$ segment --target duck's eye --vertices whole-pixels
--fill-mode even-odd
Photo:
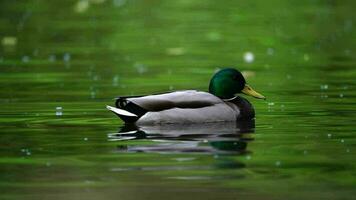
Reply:
[[[238,80],[238,76],[236,75],[234,75],[233,78],[234,80]]]

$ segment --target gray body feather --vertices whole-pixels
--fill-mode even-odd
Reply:
[[[245,99],[238,96],[235,98],[227,100],[223,100],[209,93],[200,91],[190,90],[180,91],[156,95],[151,95],[140,97],[127,97],[126,101],[134,104],[148,111],[143,115],[139,117],[135,123],[138,125],[166,124],[179,123],[183,124],[198,123],[221,122],[236,121],[240,119],[250,119],[254,118],[254,110],[251,104]],[[117,114],[121,117],[119,113],[116,113],[113,109],[109,109]]]

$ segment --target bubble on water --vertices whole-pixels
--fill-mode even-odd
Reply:
[[[117,7],[121,7],[121,6],[125,5],[126,1],[127,0],[113,0],[113,5]]]
[[[328,95],[324,94],[323,93],[320,97],[324,99],[328,98]]]
[[[113,79],[112,83],[113,81],[112,85],[114,86],[118,86],[118,82],[119,78],[116,74],[113,78]]]
[[[56,55],[50,55],[48,59],[50,62],[55,62],[56,60]]]
[[[345,142],[344,139],[341,139],[340,142],[343,143]]]
[[[252,63],[254,60],[254,54],[251,52],[245,52],[243,56],[245,62],[248,63]]]
[[[348,19],[344,21],[344,31],[347,32],[351,31],[353,26],[353,21],[350,19]]]
[[[339,94],[339,97],[342,98],[344,97],[344,94]]]
[[[251,156],[249,155],[247,155],[246,158],[246,160],[251,160]]]
[[[38,49],[34,49],[33,54],[32,52],[33,56],[37,57],[35,56],[38,56],[39,50]]]
[[[94,75],[93,77],[93,81],[98,81],[99,80],[99,76],[98,75]]]
[[[63,56],[63,61],[65,62],[69,62],[71,58],[71,55],[69,53],[65,53]]]
[[[268,48],[267,51],[268,56],[269,55],[273,55],[274,53],[274,49],[272,48]]]
[[[62,107],[58,106],[57,108],[56,106],[56,116],[62,116],[63,112],[62,114]]]
[[[324,85],[320,85],[320,89],[323,90],[328,90],[328,85],[326,84],[322,84]]]
[[[208,140],[204,139],[203,142],[204,143],[208,143]]]
[[[207,34],[206,36],[208,40],[213,41],[217,41],[221,40],[222,37],[220,33],[215,31],[214,31],[207,33]]]
[[[142,74],[148,71],[146,66],[143,64],[139,63],[135,63],[134,65],[134,69],[135,67],[136,69],[139,74]]]
[[[292,77],[291,75],[287,74],[287,76],[286,76],[289,81]]]
[[[327,137],[330,138],[332,137],[332,134],[328,133],[330,134],[327,134]]]
[[[127,61],[131,61],[131,57],[129,55],[125,55],[127,56],[124,56],[124,60]]]
[[[305,62],[306,61],[309,61],[310,59],[310,58],[308,54],[304,54],[303,58]]]
[[[274,102],[270,102],[269,101],[268,106],[274,106],[276,104]]]
[[[24,148],[20,150],[22,151],[21,152],[27,155],[28,156],[32,155],[31,154],[31,151],[28,149]]]
[[[171,85],[170,84],[169,89],[170,91],[174,89],[175,88]]]
[[[281,166],[281,161],[276,161],[275,164],[277,167]]]
[[[185,53],[185,49],[182,47],[175,47],[171,48],[167,48],[166,50],[166,54],[168,55],[177,56],[183,55]]]
[[[1,42],[3,46],[15,46],[17,43],[17,38],[13,36],[7,36],[3,37]]]
[[[349,153],[350,151],[350,149],[346,149],[346,152]]]
[[[50,162],[46,162],[46,166],[49,167],[53,164]]]
[[[85,141],[88,141],[88,138],[86,137],[82,139]]]
[[[74,8],[75,12],[80,13],[82,13],[88,10],[89,6],[90,6],[89,1],[90,0],[79,0],[76,4]]]
[[[349,56],[351,53],[352,52],[348,49],[345,49],[344,52],[346,56]]]
[[[28,63],[30,59],[30,57],[28,56],[23,56],[22,59],[23,64],[24,63]]]
[[[90,95],[92,99],[95,99],[96,95],[96,92],[95,91],[91,91]]]
[[[308,153],[307,149],[306,151],[305,149],[303,152],[304,155],[307,155]]]

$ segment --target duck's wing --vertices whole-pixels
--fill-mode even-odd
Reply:
[[[126,122],[134,122],[142,116],[148,112],[156,112],[170,109],[175,108],[199,108],[211,106],[216,104],[223,103],[223,101],[217,97],[209,93],[200,91],[192,90],[186,90],[184,91],[179,91],[161,94],[144,96],[124,97],[118,97],[116,101],[116,108],[110,107],[109,105],[108,109],[115,113],[122,119]]]
[[[156,95],[150,95],[141,97],[127,98],[126,100],[135,104],[143,108],[148,111],[160,111],[169,109],[174,108],[197,108],[209,106],[219,103],[222,103],[222,100],[215,96],[209,93],[200,91],[192,90],[186,90],[184,91],[179,91],[162,94]]]

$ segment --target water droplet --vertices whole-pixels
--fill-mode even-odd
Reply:
[[[98,81],[99,80],[99,76],[98,75],[94,75],[93,77],[93,81]]]
[[[274,102],[270,102],[269,101],[268,106],[274,106],[275,105]]]
[[[36,48],[33,52],[33,56],[36,56],[34,57],[38,56],[39,50],[37,49]]]
[[[121,7],[121,6],[125,5],[126,1],[127,0],[113,0],[113,5],[117,7]]]
[[[17,43],[17,38],[13,36],[6,36],[2,38],[2,45],[5,46],[15,46]]]
[[[69,62],[71,58],[70,54],[69,53],[65,53],[63,56],[63,61],[65,62]]]
[[[218,32],[215,31],[207,33],[206,37],[207,37],[208,40],[213,41],[219,41],[221,38],[221,34]]]
[[[88,138],[86,137],[82,139],[85,141],[88,141]]]
[[[246,157],[247,160],[251,160],[251,156],[249,155],[247,156]]]
[[[63,112],[62,114],[62,107],[56,107],[56,116],[62,116]]]
[[[326,84],[322,85],[320,87],[321,90],[327,90],[328,89],[328,85]]]
[[[307,149],[306,151],[305,149],[303,152],[304,155],[307,155],[308,153]]]
[[[139,63],[135,63],[134,65],[134,69],[135,67],[136,69],[139,74],[142,74],[148,71],[146,66],[143,64]]]
[[[344,139],[341,139],[341,143],[344,143],[345,142]]]
[[[177,56],[182,55],[185,53],[185,49],[182,47],[177,47],[173,48],[169,48],[167,49],[166,50],[167,55]]]
[[[87,11],[90,5],[88,0],[79,0],[76,4],[74,8],[75,11],[79,13],[83,13],[83,12]]]
[[[23,56],[22,59],[23,64],[24,63],[28,63],[30,59],[29,56]]]
[[[94,99],[96,96],[96,92],[95,91],[91,91],[91,93],[90,94],[92,99]]]
[[[274,53],[274,49],[272,48],[268,48],[267,51],[268,56],[269,55],[273,55]]]
[[[339,97],[342,98],[345,96],[343,94],[339,94]]]
[[[113,77],[113,86],[117,86],[118,84],[119,77],[116,75]]]
[[[320,97],[324,99],[327,99],[328,97],[328,95],[324,94],[323,93]]]
[[[275,164],[278,168],[281,164],[281,161],[276,161]]]
[[[252,63],[254,60],[254,54],[251,52],[245,52],[243,56],[245,62],[248,63]]]
[[[56,60],[56,55],[50,55],[48,59],[50,62],[55,62]]]
[[[332,134],[328,133],[330,134],[327,134],[327,137],[330,138],[332,137]]]

